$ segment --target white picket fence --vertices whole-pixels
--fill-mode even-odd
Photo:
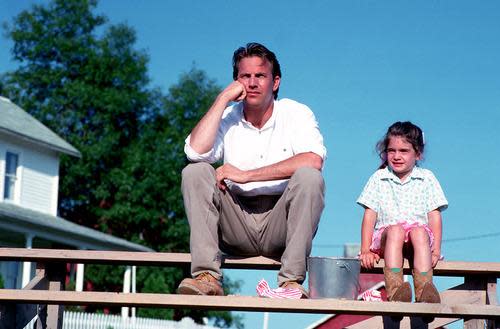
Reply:
[[[178,322],[169,320],[165,320],[146,318],[123,318],[119,315],[113,315],[77,312],[71,312],[65,311],[63,317],[63,329],[217,329],[214,327],[197,324],[190,318],[184,318]],[[24,329],[30,329],[34,328],[35,318]]]

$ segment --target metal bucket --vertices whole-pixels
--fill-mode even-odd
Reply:
[[[356,299],[360,291],[359,279],[360,267],[360,263],[359,259],[355,258],[325,257],[308,257],[308,275],[309,291],[311,298],[323,298]]]

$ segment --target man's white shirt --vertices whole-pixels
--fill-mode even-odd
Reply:
[[[275,100],[272,115],[262,128],[258,129],[244,119],[242,102],[237,103],[225,109],[213,148],[204,154],[199,154],[190,147],[190,134],[186,139],[184,149],[188,159],[193,162],[203,162],[214,163],[222,159],[224,163],[228,163],[242,170],[250,170],[259,168],[285,160],[299,153],[312,152],[318,155],[324,160],[326,156],[326,149],[323,143],[323,139],[313,112],[305,105],[289,99]],[[227,185],[233,193],[246,196],[263,195],[273,195],[282,194],[288,182],[288,179],[254,182],[239,184],[227,181]]]

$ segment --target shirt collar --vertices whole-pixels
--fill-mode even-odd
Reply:
[[[278,102],[274,99],[273,111],[272,115],[268,120],[263,127],[259,129],[255,127],[249,122],[244,118],[243,105],[243,101],[238,104],[239,108],[238,109],[240,113],[241,121],[246,127],[257,130],[261,131],[269,129],[274,127],[275,125],[276,117]]]
[[[405,182],[402,183],[399,178],[392,170],[388,165],[386,168],[384,168],[380,177],[381,180],[391,180],[397,183],[401,184],[405,184],[415,179],[424,179],[424,175],[422,169],[416,166],[413,167],[412,171]]]

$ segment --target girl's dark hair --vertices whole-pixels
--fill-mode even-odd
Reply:
[[[281,78],[281,72],[280,65],[274,53],[268,49],[264,45],[257,43],[249,43],[244,47],[240,47],[234,52],[232,61],[233,65],[233,79],[237,81],[239,70],[238,66],[240,62],[243,58],[256,56],[268,61],[272,67],[272,74],[274,79],[277,76]],[[274,93],[274,99],[277,99],[279,87]]]
[[[424,151],[424,143],[423,132],[419,127],[408,121],[404,122],[400,122],[398,121],[391,125],[388,129],[383,139],[378,142],[376,146],[377,152],[381,158],[382,162],[380,169],[387,167],[387,148],[391,137],[399,136],[405,138],[408,143],[412,144],[414,149],[417,154],[422,155]]]

